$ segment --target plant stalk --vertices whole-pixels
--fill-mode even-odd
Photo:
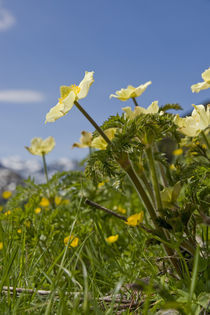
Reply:
[[[134,96],[132,99],[135,105],[135,106],[139,106]]]
[[[92,118],[84,109],[77,101],[74,101],[74,103],[76,106],[80,111],[88,120],[95,128],[107,143],[107,144],[111,145],[113,143],[110,140],[103,131],[98,125]]]
[[[208,149],[210,149],[210,145],[208,140],[203,130],[201,133],[201,134],[206,145]]]
[[[49,180],[48,175],[47,167],[45,155],[43,152],[42,154],[43,163],[44,167],[44,171],[46,179],[47,184]]]
[[[157,204],[158,211],[160,211],[162,208],[162,204],[160,192],[158,180],[157,175],[155,164],[154,158],[153,155],[152,148],[150,147],[149,146],[146,150],[147,155],[151,172],[152,180],[155,193],[156,200]]]

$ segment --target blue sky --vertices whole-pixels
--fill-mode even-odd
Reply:
[[[209,90],[202,91],[198,94],[193,94],[190,88],[192,84],[202,81],[201,73],[210,66],[210,41],[209,28],[210,0],[146,0],[82,0],[78,1],[66,0],[38,0],[34,1],[22,0],[0,0],[0,41],[1,45],[0,54],[1,65],[0,80],[0,126],[1,130],[0,137],[1,144],[0,158],[18,154],[23,159],[32,158],[23,146],[29,145],[32,138],[54,136],[56,141],[56,147],[48,156],[48,160],[53,160],[61,157],[76,158],[82,158],[87,154],[87,150],[77,149],[71,149],[72,142],[78,141],[82,130],[94,130],[75,107],[64,117],[53,123],[44,124],[45,116],[49,109],[57,103],[60,85],[78,84],[82,79],[86,70],[95,72],[95,80],[87,97],[80,102],[99,124],[109,116],[121,111],[121,107],[133,105],[130,101],[125,103],[115,99],[109,99],[110,94],[130,84],[136,86],[150,80],[152,84],[143,95],[138,98],[139,105],[147,107],[153,100],[158,100],[160,105],[171,102],[179,102],[187,113],[191,108],[191,104],[200,104],[210,98]]]

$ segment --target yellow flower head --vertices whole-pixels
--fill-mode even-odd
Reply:
[[[64,238],[64,242],[65,246],[67,246],[69,242],[69,247],[73,247],[73,248],[78,246],[79,240],[79,238],[75,237],[73,235],[69,236],[68,236]]]
[[[125,222],[127,225],[132,226],[136,226],[141,223],[143,222],[143,211],[140,212],[130,216],[127,218],[127,222]]]
[[[150,81],[149,81],[144,84],[140,85],[137,87],[136,88],[130,85],[125,89],[121,89],[121,90],[115,92],[116,94],[117,95],[111,94],[110,97],[111,98],[113,97],[119,99],[123,101],[125,101],[131,98],[134,98],[140,96],[152,82]]]
[[[171,170],[176,170],[176,168],[174,164],[171,164],[170,167]]]
[[[25,147],[31,154],[36,155],[43,156],[41,155],[49,153],[53,149],[55,145],[55,141],[53,137],[51,136],[44,140],[41,138],[37,137],[32,139],[31,142],[31,146],[29,147]]]
[[[35,214],[39,214],[41,212],[41,208],[39,207],[38,207],[34,210]]]
[[[118,234],[114,235],[113,235],[106,238],[106,242],[110,244],[116,242],[118,240],[119,236]]]
[[[158,113],[159,110],[158,101],[153,101],[150,106],[146,109],[142,107],[138,106],[135,106],[134,111],[132,111],[131,107],[125,107],[121,109],[125,112],[126,119],[127,118],[131,120],[137,117],[138,115],[143,114],[154,114]]]
[[[22,232],[21,228],[20,230],[19,228],[17,231],[18,234],[21,234]]]
[[[3,248],[3,242],[0,242],[0,250],[4,249]]]
[[[39,204],[40,204],[40,206],[44,207],[48,207],[50,204],[49,200],[47,198],[43,197],[42,198]]]
[[[56,205],[57,205],[61,204],[62,200],[63,199],[59,196],[55,196],[54,200]]]
[[[3,214],[6,216],[7,216],[11,214],[11,211],[9,210]]]
[[[93,76],[94,72],[88,72],[86,71],[83,79],[80,83],[79,86],[74,85],[68,86],[61,86],[60,89],[61,98],[60,98],[58,103],[53,107],[50,110],[47,114],[46,117],[45,123],[49,122],[53,122],[67,114],[71,109],[73,106],[75,101],[77,101],[86,97],[90,88],[90,87],[94,81]]]
[[[78,142],[74,143],[72,147],[83,148],[91,147],[92,135],[92,133],[91,132],[83,131],[81,133],[80,142]]]
[[[70,203],[69,199],[64,199],[63,202],[64,205],[68,205]]]
[[[100,188],[104,186],[105,184],[105,182],[101,182],[99,183],[98,184],[98,188]]]
[[[7,199],[9,199],[11,197],[12,193],[11,191],[4,191],[2,194],[2,198]]]
[[[200,82],[191,86],[191,88],[192,92],[196,92],[197,93],[201,91],[199,90],[202,90],[210,88],[210,67],[202,73],[203,82]]]
[[[25,226],[28,228],[30,228],[31,224],[32,223],[28,220],[24,221]]]
[[[208,104],[206,108],[206,110],[204,105],[193,105],[194,109],[191,115],[184,118],[179,117],[179,115],[176,115],[174,119],[174,123],[179,127],[179,131],[187,136],[192,137],[196,136],[203,130],[207,128],[210,124],[210,104]]]
[[[183,154],[183,150],[180,148],[179,148],[175,150],[174,149],[173,154],[174,156],[178,156]]]
[[[104,150],[106,149],[107,145],[107,143],[102,136],[97,136],[99,137],[94,138],[92,142],[92,147],[97,149]],[[104,132],[109,139],[111,140],[113,139],[116,132],[117,128],[110,128],[104,131]]]
[[[120,206],[119,205],[117,209],[118,211],[119,212],[123,214],[125,214],[127,212],[126,209],[125,209]]]

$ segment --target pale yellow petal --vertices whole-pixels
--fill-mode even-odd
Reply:
[[[51,108],[49,112],[46,114],[46,118],[45,123],[49,122],[53,122],[60,118],[61,117],[65,115],[64,108],[64,104],[59,102],[55,105],[55,106]]]
[[[135,116],[133,111],[132,111],[131,107],[125,107],[121,109],[125,112],[125,117],[129,119],[134,119]]]
[[[199,90],[202,90],[210,88],[210,83],[203,81],[205,82],[201,82],[193,85],[191,87],[192,92],[196,92],[197,93],[201,91]]]
[[[153,101],[149,107],[148,107],[146,111],[147,111],[148,114],[154,114],[158,113],[159,110],[158,101]]]
[[[81,133],[80,142],[78,142],[74,143],[72,147],[75,148],[73,147],[84,148],[91,147],[92,143],[92,134],[91,132],[83,131]]]
[[[202,77],[204,81],[210,84],[210,67],[202,73]]]
[[[201,105],[193,105],[194,109],[192,113],[192,117],[198,122],[198,127],[202,130],[206,129],[210,124],[210,105],[207,105],[206,109],[205,110],[205,106]]]
[[[46,154],[53,150],[53,149],[55,146],[55,139],[51,136],[47,138],[42,142],[42,148],[44,153]]]
[[[79,85],[80,91],[77,96],[79,100],[80,99],[85,98],[87,95],[89,91],[90,87],[94,81],[93,75],[94,73],[93,71],[91,72],[86,71],[85,74],[85,75],[82,81],[81,81]]]
[[[91,132],[83,131],[81,132],[80,143],[87,146],[91,146],[92,137],[92,133]]]
[[[42,154],[46,154],[50,152],[54,148],[55,144],[55,141],[53,137],[49,137],[44,140],[42,138],[36,137],[31,140],[31,146],[26,148],[31,154],[36,155],[42,156]]]
[[[91,145],[92,147],[97,149],[104,150],[106,149],[107,145],[107,143],[102,136],[97,136],[99,137],[94,138]],[[116,132],[117,128],[110,128],[104,131],[104,132],[109,139],[111,140],[113,139]]]
[[[74,92],[72,91],[66,96],[68,97],[64,98],[62,102],[64,107],[63,108],[63,112],[65,116],[69,111],[70,111],[74,104],[74,102],[76,98],[76,96]]]
[[[147,88],[148,86],[152,84],[152,83],[153,82],[149,81],[144,84],[139,85],[135,90],[135,95],[131,97],[137,97],[141,95]]]
[[[100,150],[105,150],[107,146],[107,145],[106,141],[101,137],[103,136],[97,136],[99,137],[94,138],[92,142],[92,147]]]

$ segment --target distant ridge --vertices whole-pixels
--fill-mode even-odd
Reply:
[[[45,182],[45,178],[41,158],[40,160],[32,159],[24,160],[22,159],[18,156],[8,156],[10,157],[6,157],[0,158],[0,169],[7,169],[12,171],[20,176],[24,179],[28,178],[29,176],[34,179],[36,183],[41,183]],[[57,160],[47,164],[48,168],[49,177],[50,177],[55,173],[58,171],[64,171],[77,170],[81,169],[77,160],[72,160],[64,157]]]

